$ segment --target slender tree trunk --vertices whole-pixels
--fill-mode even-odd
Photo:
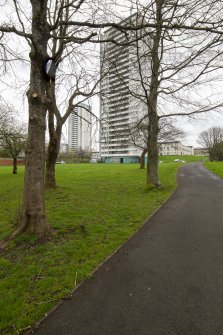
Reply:
[[[159,154],[158,145],[158,117],[154,115],[154,118],[150,120],[150,129],[148,139],[148,150],[147,171],[147,185],[158,187],[160,186],[159,176],[158,169],[158,152]]]
[[[56,91],[55,81],[49,81],[47,84],[47,96],[51,101],[48,111],[48,119],[49,137],[49,141],[46,162],[45,184],[46,188],[56,188],[56,179],[55,170],[56,162],[59,152],[60,148],[61,136],[62,132],[63,120],[57,108],[55,89]],[[56,127],[55,124],[55,117],[56,119]]]
[[[143,149],[143,150],[140,157],[140,169],[144,169],[145,167],[145,156],[147,152],[147,148],[145,149]]]
[[[14,157],[13,160],[13,174],[17,174],[17,157]]]
[[[155,0],[156,4],[156,20],[158,25],[156,29],[156,33],[153,39],[153,43],[151,55],[152,59],[151,76],[150,91],[148,99],[148,114],[149,118],[147,147],[148,151],[147,172],[147,186],[152,186],[159,187],[160,185],[158,170],[158,152],[159,154],[158,145],[159,121],[157,110],[157,105],[159,82],[160,57],[159,52],[161,37],[162,27],[161,29],[162,19],[162,10],[163,0]]]
[[[51,122],[54,124],[53,117],[54,119],[54,114],[53,114],[49,112],[49,128],[53,126],[53,130],[50,131],[50,138],[48,148],[46,164],[45,184],[46,188],[56,188],[56,184],[55,167],[57,158],[59,153],[61,137],[62,128],[62,124],[57,124],[56,130],[54,130],[54,127]]]
[[[33,37],[30,55],[31,66],[30,79],[30,87],[27,93],[29,108],[28,138],[24,187],[23,204],[21,223],[20,227],[18,229],[21,231],[26,231],[38,234],[44,234],[50,229],[46,219],[45,208],[44,185],[45,148],[46,113],[47,109],[46,86],[47,80],[43,72],[43,68],[44,62],[47,57],[47,42],[49,37],[48,33],[47,16],[47,0],[32,0],[32,33]]]

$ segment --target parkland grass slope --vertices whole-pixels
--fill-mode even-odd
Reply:
[[[145,183],[146,171],[139,169],[138,165],[107,165],[101,164],[57,165],[57,180],[59,187],[55,190],[48,191],[46,195],[46,205],[48,220],[53,229],[50,238],[36,239],[35,236],[22,235],[10,244],[8,249],[1,255],[0,262],[0,334],[21,334],[42,317],[56,304],[71,292],[80,281],[91,276],[92,272],[97,265],[128,239],[159,206],[168,198],[175,188],[176,184],[176,171],[179,165],[170,160],[160,164],[160,178],[164,187],[160,189],[145,190]],[[20,167],[18,175],[11,175],[11,168],[0,167],[0,237],[2,238],[13,230],[13,221],[17,208],[21,205],[23,173]]]
[[[207,168],[214,173],[220,177],[223,178],[223,162],[210,162],[209,161],[205,162],[206,169]]]

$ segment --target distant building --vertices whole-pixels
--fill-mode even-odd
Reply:
[[[208,149],[206,148],[194,148],[194,155],[199,156],[208,156]]]
[[[90,162],[92,163],[101,162],[101,156],[99,151],[92,151],[91,154],[91,158]]]
[[[193,155],[193,147],[184,145],[179,141],[173,141],[171,142],[164,142],[159,144],[159,154],[162,155]]]
[[[100,152],[98,151],[92,151],[91,155],[91,159],[101,160],[99,159],[101,159]]]
[[[74,151],[80,149],[84,150],[91,151],[92,145],[92,116],[90,112],[89,114],[90,108],[91,107],[85,104],[82,103],[80,104],[74,108],[74,110],[70,115],[68,121],[68,143],[69,151]]]

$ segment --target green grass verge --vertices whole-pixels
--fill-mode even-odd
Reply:
[[[159,157],[159,161],[164,162],[162,163],[172,162],[175,160],[173,159],[178,159],[182,160],[186,162],[190,162],[205,161],[207,160],[207,157],[205,156],[198,156],[182,155],[171,155],[169,156],[161,156]]]
[[[223,178],[223,162],[214,162],[206,161],[205,163],[205,167],[206,167],[211,171],[222,178]]]
[[[169,157],[165,161],[163,156],[159,170],[163,188],[147,190],[145,188],[145,171],[139,169],[137,165],[111,165],[97,164],[75,165],[57,165],[57,181],[60,188],[48,192],[46,196],[46,202],[48,221],[54,229],[49,241],[37,240],[34,236],[22,235],[10,244],[8,249],[1,255],[0,262],[0,334],[20,334],[26,328],[42,317],[62,298],[69,294],[80,281],[91,276],[93,269],[132,235],[143,223],[167,198],[173,191],[176,185],[175,181],[176,171],[179,164],[173,162],[174,157]],[[13,220],[16,210],[20,206],[22,193],[23,172],[21,167],[18,175],[11,175],[11,168],[0,167],[0,238],[6,236],[13,228]]]

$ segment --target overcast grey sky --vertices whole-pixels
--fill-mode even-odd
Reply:
[[[25,93],[28,87],[29,71],[29,65],[24,65],[18,64],[16,67],[16,73],[18,77],[17,87],[15,87],[15,79],[11,74],[7,79],[7,75],[4,76],[4,82],[7,84],[0,83],[0,95],[7,101],[11,104],[15,106],[19,113],[20,117],[22,121],[27,121],[28,117],[28,109],[26,97]],[[201,131],[205,130],[210,127],[215,126],[219,126],[223,127],[223,113],[217,113],[213,111],[207,112],[209,113],[200,114],[193,118],[185,117],[180,116],[175,118],[176,123],[179,127],[183,128],[186,132],[186,137],[182,141],[185,145],[189,145],[198,146],[196,142],[198,136]],[[92,111],[99,117],[99,97],[92,98]],[[67,126],[65,125],[63,130],[64,138],[65,140],[67,137]],[[20,79],[22,79],[20,83]]]
[[[13,70],[8,72],[0,77],[0,95],[11,104],[13,104],[18,111],[22,120],[27,121],[28,116],[26,96],[25,93],[28,88],[29,72],[29,65],[24,63],[17,64],[14,66]],[[197,146],[196,140],[200,132],[212,126],[223,126],[223,113],[218,113],[211,111],[205,114],[200,114],[194,118],[182,117],[176,117],[176,124],[185,130],[187,135],[182,141],[184,144],[189,145]],[[0,21],[10,20],[13,19],[13,12],[8,6],[6,1],[0,0],[0,4],[5,6],[1,7],[0,16]],[[216,81],[216,83],[212,83],[210,90],[213,90],[216,97],[222,95],[223,87],[221,81]],[[21,49],[21,44],[10,36],[9,42],[12,48],[16,44],[24,56],[29,48],[24,44]],[[95,97],[92,101],[92,111],[99,117],[99,99]],[[199,94],[205,98],[207,91],[207,85],[203,89],[199,86]],[[67,128],[65,124],[64,131],[65,139],[67,136]],[[125,11],[122,12],[126,14]]]

